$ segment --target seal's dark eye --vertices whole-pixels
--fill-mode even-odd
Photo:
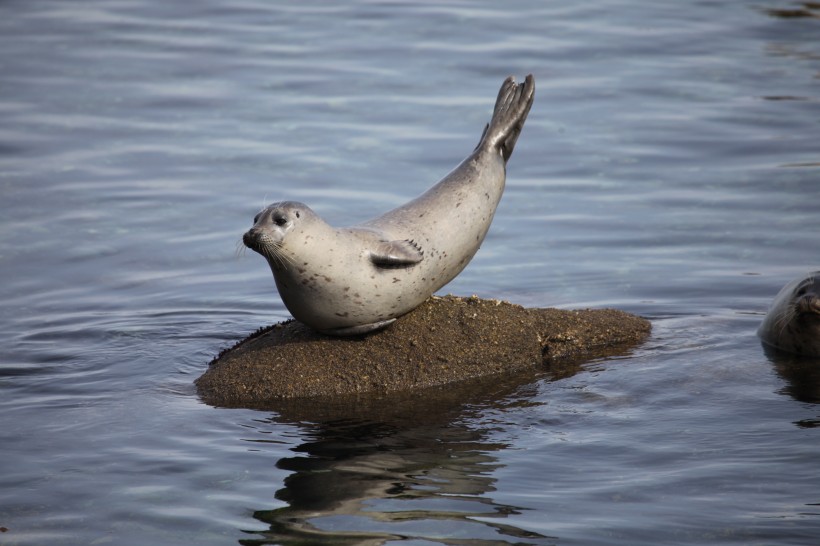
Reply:
[[[281,216],[277,216],[275,217],[274,218],[274,223],[278,226],[283,226],[287,224],[287,220],[285,217]]]
[[[255,224],[257,223],[261,214],[262,213],[259,213],[254,217],[253,222]]]

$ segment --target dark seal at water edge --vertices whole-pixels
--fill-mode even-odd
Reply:
[[[262,408],[277,400],[310,397],[335,397],[357,394],[380,394],[432,387],[497,374],[552,365],[565,360],[621,354],[645,339],[652,328],[647,320],[618,310],[609,309],[585,310],[531,309],[501,301],[448,296],[430,298],[414,311],[398,319],[391,328],[364,336],[341,338],[322,335],[293,320],[262,329],[219,355],[196,382],[199,394],[205,402],[216,406]]]
[[[791,353],[813,357],[820,357],[820,271],[815,271],[795,279],[782,288],[775,298],[757,332],[764,344]]]

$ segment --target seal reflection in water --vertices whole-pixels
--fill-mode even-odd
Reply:
[[[473,257],[485,237],[504,189],[506,166],[533,101],[534,81],[531,75],[518,85],[512,77],[507,78],[500,89],[492,117],[474,151],[440,182],[415,199],[370,221],[346,228],[332,228],[305,204],[289,201],[274,203],[257,214],[253,226],[243,237],[244,244],[267,259],[283,302],[295,319],[321,332],[334,335],[355,335],[382,328],[416,307],[460,273]]]
[[[785,351],[803,355],[820,357],[820,271],[815,271],[788,284],[778,293],[757,333],[764,343]]]

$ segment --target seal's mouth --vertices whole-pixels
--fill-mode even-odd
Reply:
[[[280,244],[273,240],[268,233],[263,230],[253,228],[244,234],[242,239],[245,246],[253,250],[266,258],[271,265],[277,269],[286,268],[288,264],[293,260],[282,249]]]
[[[278,244],[271,239],[270,235],[263,230],[252,228],[243,235],[243,242],[245,246],[253,250],[267,258],[276,258],[280,253],[280,248]]]

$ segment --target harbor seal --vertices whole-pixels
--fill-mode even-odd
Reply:
[[[506,167],[533,101],[535,80],[529,74],[520,85],[511,76],[504,81],[499,92],[492,117],[473,152],[439,182],[420,196],[376,218],[350,227],[332,228],[305,204],[289,201],[273,203],[256,215],[253,227],[242,236],[244,244],[267,259],[283,302],[295,319],[320,332],[332,335],[357,335],[386,327],[398,317],[412,310],[450,281],[465,268],[484,240],[505,187]]]
[[[757,332],[764,343],[785,351],[802,355],[820,357],[820,271],[814,271],[787,284],[776,296]]]

